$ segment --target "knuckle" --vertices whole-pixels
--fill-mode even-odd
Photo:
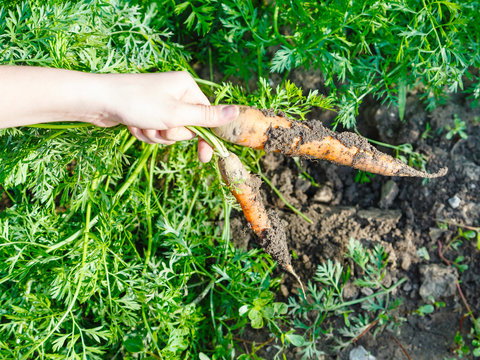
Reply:
[[[216,110],[214,107],[207,105],[201,105],[202,119],[205,123],[206,124],[210,124],[210,123],[214,124],[217,123],[218,119],[218,115]]]
[[[174,101],[176,102],[172,102],[169,107],[170,117],[172,119],[178,119],[181,115],[182,117],[183,108],[180,102]],[[169,128],[171,127],[170,125]]]
[[[179,75],[180,79],[186,83],[190,83],[195,81],[194,80],[191,74],[187,71],[183,70],[178,72],[178,77]]]
[[[175,127],[177,128],[172,128],[166,131],[165,134],[164,138],[171,141],[178,141],[189,140],[193,138],[194,137],[192,132],[183,127]]]
[[[163,139],[166,141],[174,141],[178,140],[178,135],[174,127],[170,129],[166,130],[163,135]]]

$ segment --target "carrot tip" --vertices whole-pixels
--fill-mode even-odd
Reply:
[[[304,297],[306,300],[306,294],[304,286],[300,278],[296,273],[294,270],[292,265],[290,264],[288,264],[284,266],[284,269],[289,273],[296,279],[300,286]]]
[[[428,174],[428,178],[434,178],[441,177],[446,175],[448,171],[448,169],[449,168],[445,167],[443,168],[442,168],[438,171],[437,172],[432,174]]]
[[[427,173],[423,171],[420,171],[410,167],[406,166],[400,169],[400,171],[394,176],[413,177],[435,178],[441,177],[446,175],[448,171],[448,168],[442,168],[438,171],[435,173]]]

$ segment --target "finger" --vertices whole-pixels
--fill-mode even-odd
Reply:
[[[140,132],[146,137],[153,143],[161,144],[166,145],[170,145],[176,142],[175,141],[175,140],[165,138],[162,134],[162,131],[153,130],[149,129],[144,129]]]
[[[163,130],[159,132],[161,137],[167,140],[176,141],[190,140],[194,138],[196,136],[193,132],[189,130],[184,127],[174,127],[176,128],[171,128],[167,130]]]
[[[199,138],[198,143],[198,153],[199,161],[206,163],[210,161],[213,155],[213,150],[207,142],[201,138]]]
[[[152,141],[143,134],[142,130],[136,127],[129,126],[127,127],[132,135],[139,140],[150,144],[151,144],[155,143]]]
[[[239,108],[234,105],[219,105],[215,106],[205,105],[197,105],[179,102],[177,105],[175,110],[173,119],[175,127],[188,125],[208,127],[215,127],[223,125],[237,118],[239,113]]]

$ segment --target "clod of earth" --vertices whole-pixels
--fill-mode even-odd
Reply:
[[[278,152],[290,156],[298,156],[310,159],[325,159],[337,164],[349,166],[360,170],[387,176],[407,176],[431,178],[443,176],[447,173],[447,169],[443,168],[436,173],[431,174],[417,170],[390,156],[380,152],[370,145],[366,139],[351,132],[336,133],[324,127],[320,122],[314,121],[297,122],[275,114],[270,111],[262,111],[252,107],[241,106],[237,120],[223,126],[211,129],[219,137],[234,144],[267,151]]]

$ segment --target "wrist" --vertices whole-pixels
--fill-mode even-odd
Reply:
[[[110,74],[100,74],[82,73],[83,78],[74,86],[73,92],[78,94],[76,106],[79,110],[75,115],[76,119],[72,121],[88,122],[94,125],[105,127],[117,125],[120,122],[115,110],[115,106],[114,95],[116,91],[114,80],[114,76]]]

